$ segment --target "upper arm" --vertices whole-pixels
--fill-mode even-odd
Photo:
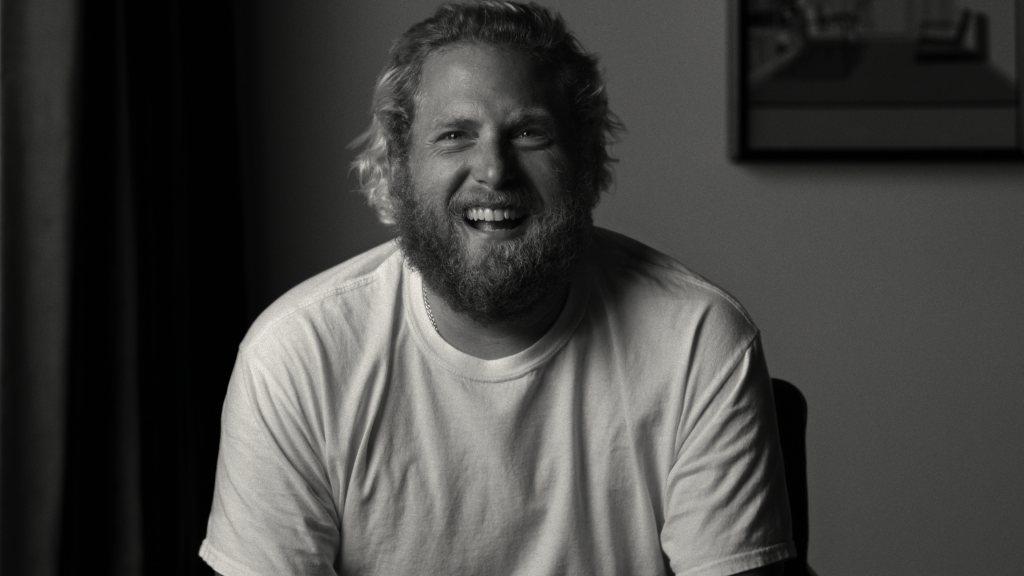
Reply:
[[[340,529],[331,488],[322,465],[312,424],[291,391],[297,384],[284,382],[282,374],[264,369],[254,359],[247,359],[240,353],[225,400],[214,494],[206,539],[200,554],[214,569],[231,574],[236,567],[259,573],[280,574],[335,575],[334,564],[340,542]]]
[[[759,340],[755,337],[742,353],[721,367],[714,380],[701,383],[688,382],[688,386],[704,386],[687,397],[690,407],[683,425],[680,446],[666,484],[665,519],[662,531],[662,546],[676,572],[714,567],[716,572],[739,573],[753,565],[779,562],[795,553],[791,532],[789,508],[770,381]],[[755,571],[750,574],[773,574],[772,569],[766,572]]]

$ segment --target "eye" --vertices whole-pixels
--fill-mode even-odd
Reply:
[[[535,127],[519,128],[513,134],[513,142],[516,147],[523,150],[538,150],[546,147],[552,142],[548,132],[540,128]]]
[[[455,151],[459,151],[464,149],[471,145],[473,135],[463,130],[452,130],[438,134],[432,143],[439,149],[451,152]]]

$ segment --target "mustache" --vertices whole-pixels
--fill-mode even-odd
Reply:
[[[449,212],[453,215],[460,216],[469,208],[477,207],[492,208],[514,208],[525,213],[531,213],[543,202],[538,196],[528,189],[524,188],[516,188],[508,190],[476,189],[457,193],[449,203]]]

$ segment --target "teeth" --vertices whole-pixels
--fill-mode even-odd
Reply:
[[[470,208],[465,211],[465,216],[468,220],[475,221],[483,220],[488,221],[500,221],[520,218],[522,215],[518,209],[501,209],[479,208]]]

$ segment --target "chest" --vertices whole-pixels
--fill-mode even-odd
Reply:
[[[627,397],[609,369],[582,370],[576,365],[556,363],[519,379],[497,383],[482,383],[436,372],[396,369],[391,372],[363,429],[349,431],[360,439],[340,508],[346,573],[478,573],[482,566],[508,573],[509,567],[523,565],[521,555],[532,549],[529,573],[598,573],[631,572],[637,563],[661,566],[658,534],[662,520],[659,505],[672,438],[663,407],[641,406]]]

